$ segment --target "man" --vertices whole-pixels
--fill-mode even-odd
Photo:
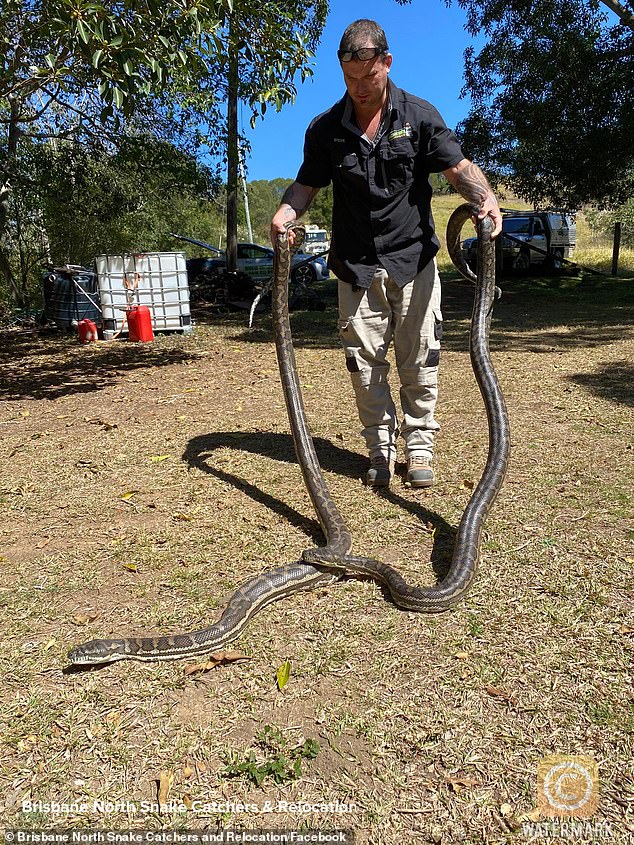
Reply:
[[[434,483],[432,464],[434,437],[440,427],[434,418],[442,328],[439,279],[434,258],[438,248],[431,211],[430,172],[442,172],[458,192],[479,209],[478,218],[491,217],[495,223],[494,238],[501,230],[501,216],[496,199],[481,169],[464,157],[457,139],[432,105],[396,87],[388,78],[392,61],[383,29],[374,21],[363,19],[351,23],[342,37],[338,53],[347,92],[339,102],[311,122],[306,134],[303,161],[295,182],[287,190],[270,226],[273,243],[286,225],[304,214],[318,190],[333,182],[333,228],[329,266],[338,277],[340,331],[370,460],[366,483],[374,487],[388,487],[394,471],[399,424],[388,384],[387,349],[393,340],[400,383],[400,400],[403,416],[400,432],[405,442],[408,484],[422,489]]]

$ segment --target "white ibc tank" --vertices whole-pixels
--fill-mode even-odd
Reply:
[[[100,255],[95,260],[99,291],[103,313],[104,339],[110,339],[120,331],[126,332],[125,317],[126,308],[131,305],[146,305],[150,310],[154,332],[177,332],[191,333],[192,329],[186,261],[184,253],[153,253],[117,255]]]

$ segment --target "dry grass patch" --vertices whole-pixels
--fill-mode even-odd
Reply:
[[[80,347],[71,339],[6,332],[2,346],[2,580],[0,596],[4,611],[0,780],[5,824],[30,827],[135,829],[316,826],[353,828],[360,843],[494,843],[526,841],[520,818],[536,807],[536,765],[544,755],[561,752],[591,755],[600,763],[600,818],[612,823],[615,843],[632,841],[632,551],[632,282],[564,284],[522,279],[510,282],[495,314],[492,344],[511,418],[513,447],[509,477],[486,528],[481,571],[469,599],[448,616],[426,617],[400,612],[372,582],[350,580],[273,605],[256,618],[237,644],[252,660],[186,676],[183,662],[160,664],[121,663],[93,672],[62,674],[67,648],[92,637],[187,630],[208,623],[237,584],[266,568],[295,559],[321,536],[293,454],[267,316],[249,332],[240,313],[200,325],[192,337],[164,337],[145,347],[114,343]],[[447,283],[438,454],[439,484],[429,492],[408,491],[399,480],[382,496],[361,485],[365,463],[351,391],[335,335],[335,310],[294,315],[298,357],[312,429],[331,491],[351,524],[357,550],[386,558],[418,583],[431,583],[450,556],[454,530],[486,455],[486,422],[466,354],[470,289]],[[102,810],[56,815],[28,808],[27,801],[108,802]],[[134,812],[132,807],[156,800],[162,771],[172,776],[170,812]],[[310,741],[297,778],[270,776],[284,755]],[[246,772],[227,774],[228,760],[245,761],[252,750],[266,775],[258,785]],[[290,682],[279,692],[275,671],[288,658]],[[297,810],[300,803],[344,808],[345,812]],[[278,744],[257,745],[268,725]],[[262,810],[235,812],[237,802]]]

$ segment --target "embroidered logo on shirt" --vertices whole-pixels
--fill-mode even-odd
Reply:
[[[403,128],[397,129],[391,131],[388,136],[388,140],[391,141],[401,138],[408,138],[412,137],[412,128],[410,124],[406,123]]]
[[[341,143],[345,143],[345,139],[343,138],[332,138],[333,142]]]

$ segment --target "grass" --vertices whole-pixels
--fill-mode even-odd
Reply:
[[[255,745],[242,752],[228,751],[225,756],[225,767],[220,774],[220,778],[241,778],[249,785],[260,787],[268,780],[280,786],[291,783],[299,779],[302,774],[302,760],[311,760],[317,757],[320,744],[313,739],[306,739],[302,742],[291,744],[278,728],[266,725],[257,735]]]
[[[294,459],[267,314],[249,331],[242,312],[199,321],[193,337],[165,336],[144,347],[121,343],[78,345],[73,338],[5,331],[0,348],[3,477],[0,483],[3,647],[0,657],[0,801],[6,826],[58,829],[177,829],[341,827],[355,830],[358,843],[524,843],[521,822],[537,805],[536,768],[540,758],[553,753],[584,754],[598,760],[601,781],[600,819],[612,823],[617,844],[632,842],[634,712],[631,692],[633,467],[631,462],[633,277],[614,279],[575,275],[508,279],[494,313],[491,346],[509,409],[513,454],[504,489],[487,522],[479,574],[469,597],[450,614],[426,617],[397,610],[373,582],[352,580],[276,603],[255,618],[234,646],[251,659],[185,675],[183,662],[148,664],[123,662],[92,672],[63,674],[68,647],[94,637],[190,630],[210,623],[236,586],[263,569],[296,559],[322,537]],[[486,457],[487,428],[466,352],[471,290],[446,275],[436,488],[416,492],[398,483],[380,495],[360,483],[366,465],[354,404],[337,339],[333,284],[322,286],[327,311],[294,313],[297,356],[316,447],[332,493],[351,526],[357,551],[389,561],[415,583],[433,583],[433,565],[450,555],[455,528]],[[157,802],[161,781],[176,809],[162,812],[120,809],[121,802]],[[337,801],[345,810],[262,810],[270,802],[312,806]],[[86,802],[89,810],[52,813],[29,803]],[[289,682],[279,691],[276,671],[288,658]],[[234,810],[239,802],[256,806],[261,812]],[[97,800],[119,809],[95,810]]]

